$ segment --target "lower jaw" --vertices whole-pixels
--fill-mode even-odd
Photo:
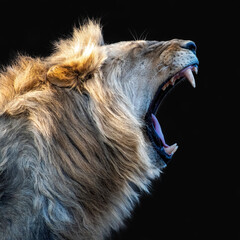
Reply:
[[[161,141],[154,128],[152,120],[152,114],[156,114],[157,111],[163,100],[166,96],[169,91],[173,88],[173,86],[169,86],[163,93],[162,88],[162,86],[160,86],[156,94],[155,99],[157,100],[153,100],[151,104],[145,117],[146,128],[146,132],[151,143],[154,149],[160,157],[161,161],[160,165],[164,168],[171,162],[173,155],[174,154],[169,154],[165,151],[164,146],[164,145]]]
[[[146,132],[151,143],[154,149],[160,157],[161,160],[160,165],[164,168],[169,164],[172,159],[172,155],[167,154],[164,148],[164,147],[160,141],[160,140],[157,136],[153,127],[152,126],[152,122],[151,117],[147,117],[146,120]]]

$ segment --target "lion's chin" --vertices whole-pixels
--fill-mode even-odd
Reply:
[[[169,78],[161,84],[156,94],[151,103],[145,118],[146,122],[146,130],[149,138],[154,148],[160,156],[165,163],[165,167],[170,162],[174,154],[178,148],[177,144],[168,145],[165,140],[160,123],[159,122],[155,115],[163,99],[172,88],[179,82],[184,79],[187,79],[194,88],[196,86],[194,77],[193,73],[197,74],[198,70],[198,62],[187,66],[173,76]]]

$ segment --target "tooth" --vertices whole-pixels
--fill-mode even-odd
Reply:
[[[167,82],[167,84],[166,82],[162,88],[163,91],[165,91],[165,89],[169,86],[169,82]]]
[[[165,148],[164,146],[164,148],[165,152],[170,155],[172,155],[177,151],[178,147],[176,143],[170,146]]]
[[[193,87],[194,89],[196,86],[196,85],[194,77],[191,69],[189,68],[184,72],[184,76],[186,77]]]
[[[198,68],[194,66],[193,69],[193,71],[196,73],[194,74],[198,74]]]

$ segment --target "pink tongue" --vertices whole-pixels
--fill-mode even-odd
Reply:
[[[164,146],[164,147],[168,147],[170,146],[166,144],[162,130],[159,122],[154,114],[151,115],[154,126],[154,128],[157,134],[161,140],[161,141]]]

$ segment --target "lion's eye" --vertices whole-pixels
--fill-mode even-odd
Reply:
[[[162,46],[162,42],[156,41],[149,41],[148,44],[148,48],[152,50],[160,46],[161,44]]]
[[[157,51],[159,55],[160,54],[161,54],[164,49],[165,49],[164,44],[164,43],[162,40],[161,42],[157,41],[148,41],[145,49],[144,55],[147,55],[152,53],[153,52]]]

